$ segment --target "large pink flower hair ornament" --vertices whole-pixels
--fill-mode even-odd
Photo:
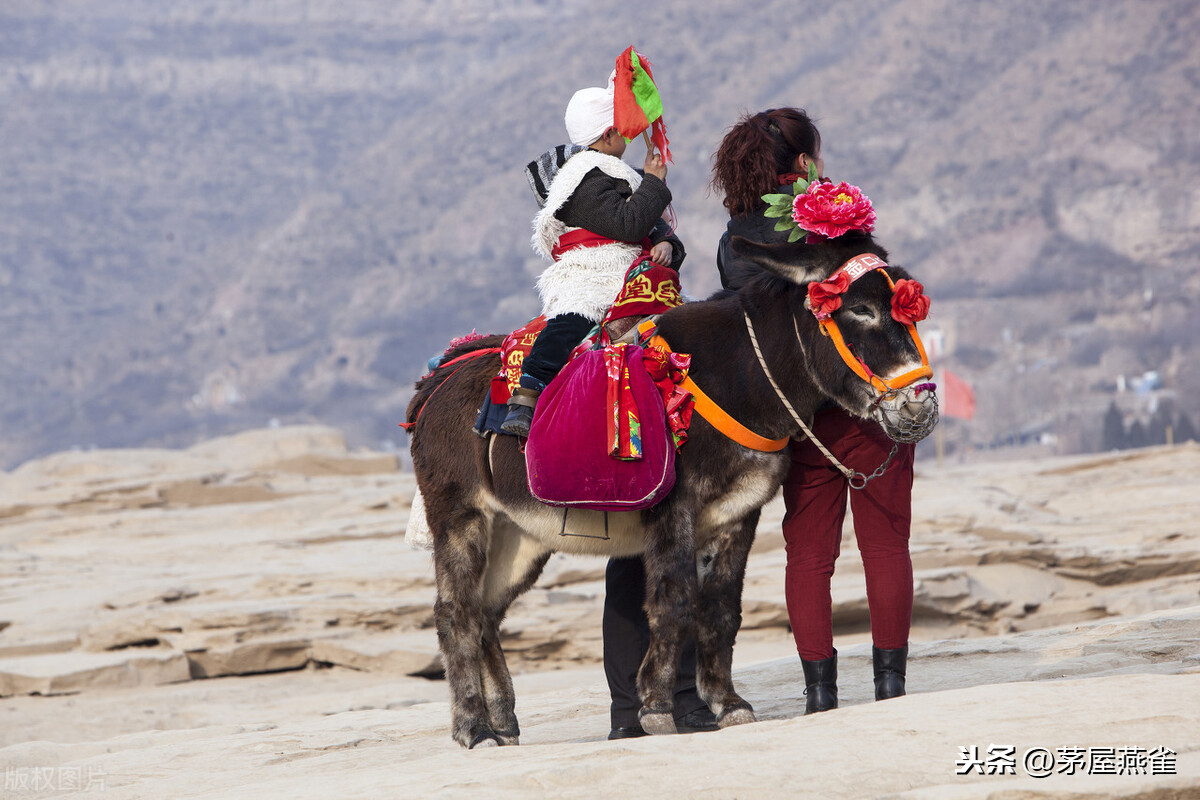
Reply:
[[[870,200],[858,187],[842,182],[835,184],[817,179],[815,165],[810,164],[808,178],[801,178],[793,184],[794,194],[768,194],[761,197],[768,205],[765,216],[779,219],[775,226],[776,231],[790,231],[788,241],[794,242],[806,236],[805,242],[810,244],[840,236],[849,231],[873,232],[876,215]]]

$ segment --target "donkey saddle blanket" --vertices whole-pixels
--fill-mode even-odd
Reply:
[[[575,357],[545,389],[538,402],[526,448],[526,466],[530,492],[545,504],[605,511],[629,511],[647,508],[659,502],[672,489],[675,479],[675,439],[663,402],[669,396],[646,368],[646,351],[638,345],[619,344],[585,352]],[[652,351],[650,361],[661,374],[662,351]],[[666,387],[677,388],[666,375]]]

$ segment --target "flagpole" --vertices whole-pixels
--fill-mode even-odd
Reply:
[[[937,465],[940,470],[943,466],[944,462],[944,420],[941,423],[936,425],[934,430],[935,438]],[[944,367],[939,367],[936,376],[940,380],[938,385],[945,387]]]
[[[643,130],[642,135],[648,150],[648,152],[653,152],[653,146],[647,130]]]
[[[937,456],[937,464],[939,469],[943,468],[945,446],[944,445],[944,434],[943,432],[944,424],[935,425],[935,440]]]

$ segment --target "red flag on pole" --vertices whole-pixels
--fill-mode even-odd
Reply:
[[[942,379],[939,386],[943,398],[941,413],[946,416],[969,420],[975,416],[976,405],[974,392],[970,384],[947,368],[942,367]]]

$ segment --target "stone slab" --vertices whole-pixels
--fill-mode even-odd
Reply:
[[[126,651],[114,653],[93,653],[75,652],[0,659],[0,696],[36,694],[43,695],[63,694],[102,688],[127,688],[185,681],[189,679],[188,659],[182,653],[173,651],[141,652]]]
[[[385,634],[339,638],[317,639],[312,642],[310,656],[315,661],[333,664],[363,671],[419,676],[431,676],[441,673],[443,668],[435,634],[431,631],[407,633]]]
[[[222,647],[187,651],[191,678],[208,678],[232,675],[243,675],[276,672],[302,668],[308,663],[310,642],[306,639],[291,638],[282,640],[259,640]]]

